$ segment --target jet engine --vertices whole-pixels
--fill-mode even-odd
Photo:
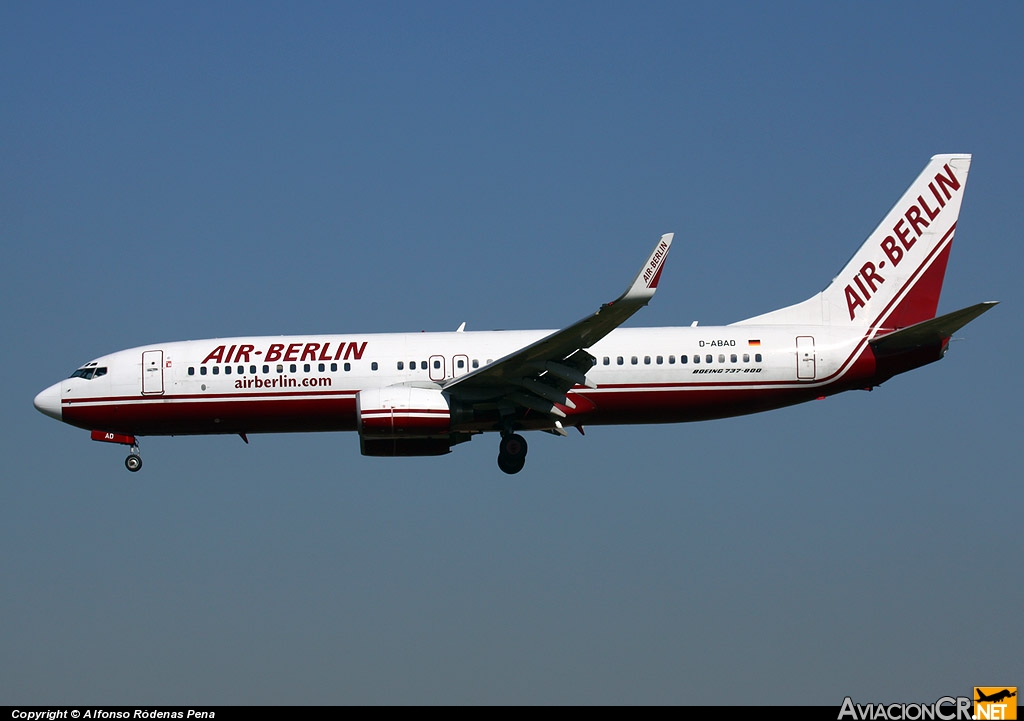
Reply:
[[[426,456],[447,454],[454,444],[469,440],[469,434],[452,432],[450,399],[438,389],[403,386],[391,386],[363,390],[356,395],[361,454],[369,456]]]

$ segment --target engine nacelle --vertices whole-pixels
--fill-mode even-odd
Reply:
[[[357,394],[358,427],[363,455],[380,456],[421,456],[446,454],[458,440],[452,437],[449,399],[440,390],[402,386],[365,389]]]

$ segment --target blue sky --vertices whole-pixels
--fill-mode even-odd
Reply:
[[[5,462],[0,494],[0,704],[646,703],[815,703],[921,701],[1024,680],[1020,521],[1021,197],[1024,11],[1020,4],[616,3],[7,3],[0,7],[0,295],[3,323],[0,447]],[[31,397],[93,356],[162,340],[269,334],[562,327],[620,293],[663,231],[678,234],[656,298],[630,325],[724,324],[805,298],[825,286],[934,153],[975,154],[939,311],[997,299],[1003,304],[962,331],[946,359],[875,389],[762,415],[701,424],[589,429],[585,437],[533,437],[527,470],[509,478],[495,468],[496,438],[479,438],[438,459],[364,459],[354,434],[145,439],[143,473],[128,475],[121,451],[36,413]]]

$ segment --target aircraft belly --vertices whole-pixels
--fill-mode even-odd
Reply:
[[[65,422],[86,429],[100,429],[140,435],[173,435],[334,431],[356,431],[356,415],[354,394],[330,398],[318,398],[244,399],[227,397],[201,400],[170,397],[154,401],[140,401],[134,398],[114,399],[105,403],[72,403],[64,405],[63,414]]]
[[[613,392],[599,392],[591,394],[590,398],[597,408],[595,412],[572,417],[573,422],[595,425],[616,424],[669,423],[709,420],[753,413],[805,402],[821,395],[821,388],[764,388],[752,389],[720,387],[716,388],[618,389]]]

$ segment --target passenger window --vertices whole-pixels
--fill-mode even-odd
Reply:
[[[656,363],[660,365],[661,363],[662,365],[664,360],[663,357],[659,355],[659,356],[656,357]]]
[[[750,362],[750,358],[749,354],[745,353],[744,355],[743,353],[743,361],[744,363],[748,363]]]
[[[345,362],[343,367],[344,371],[348,372],[351,371],[351,363],[347,362]]]
[[[212,374],[214,375],[218,375],[219,373],[219,366],[214,365],[212,369]]]
[[[434,359],[433,364],[434,369],[440,369],[441,365],[440,361],[439,360],[435,360]]]
[[[283,364],[277,364],[276,368],[276,372],[279,373],[283,373],[284,369]]]
[[[705,362],[708,363],[712,363],[713,361],[713,357],[710,353],[705,356]]]
[[[623,365],[624,363],[624,359],[622,356],[618,356],[617,359],[617,365]]]
[[[730,360],[732,363],[736,363],[738,359],[736,354],[731,354],[730,359]]]
[[[472,362],[472,367],[475,369],[479,367],[479,362],[477,359],[473,359]]]
[[[193,376],[195,373],[195,368],[193,367],[189,367],[187,372],[189,376]]]
[[[297,371],[297,365],[292,363],[289,367],[289,372],[294,373]]]
[[[679,359],[681,364],[687,364],[689,359],[687,355],[681,355]]]
[[[670,355],[668,358],[668,363],[671,364],[675,364],[675,357],[674,355]]]
[[[240,365],[237,368],[237,372],[240,376],[241,375],[245,373],[244,366]]]
[[[270,366],[265,364],[262,370],[263,374],[269,374],[270,370]]]
[[[699,364],[700,362],[700,356],[696,354],[693,357],[693,361],[695,364]]]
[[[606,356],[602,358],[602,361],[603,365],[607,365],[606,366],[610,364],[610,358]]]
[[[304,372],[308,373],[311,369],[311,365],[307,363],[308,364],[304,364],[303,368]]]
[[[319,363],[318,366],[318,371],[320,372],[324,372],[326,368],[325,364],[323,363]],[[335,369],[337,368],[333,369],[331,370],[337,370]]]
[[[645,356],[644,359],[644,364],[646,365],[650,365],[651,363],[651,357],[649,356]]]
[[[378,362],[375,361],[371,363],[371,370],[373,371],[377,371],[378,369]]]
[[[224,371],[225,375],[230,375],[232,370],[231,366],[225,366],[225,367]]]
[[[420,366],[422,370],[427,370],[428,366],[426,361],[421,361],[421,362]]]
[[[404,362],[402,361],[398,361],[397,364],[397,370],[401,371],[404,370]]]
[[[256,374],[258,368],[254,365],[250,365],[249,370],[250,374]]]
[[[207,367],[205,366],[201,366],[200,369],[200,375],[207,375]]]
[[[464,360],[461,359],[457,361],[457,366],[460,370],[465,368],[465,364]]]
[[[760,353],[756,353],[758,354],[755,354],[755,362],[759,362],[758,363],[762,362],[762,356]]]
[[[336,363],[331,363],[330,370],[333,372],[337,372],[338,368],[338,364]]]
[[[719,354],[718,358],[718,362],[720,363],[724,363],[726,358],[724,354]]]
[[[638,357],[636,356],[632,356],[631,359],[631,364],[636,365],[638,364]]]

